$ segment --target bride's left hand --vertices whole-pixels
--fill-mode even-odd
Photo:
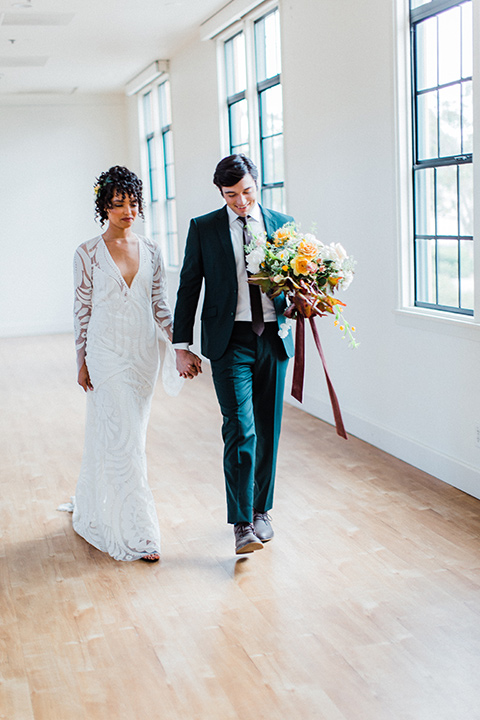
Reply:
[[[77,383],[83,388],[85,392],[88,390],[93,390],[93,386],[90,379],[88,369],[85,362],[84,362],[78,373]]]

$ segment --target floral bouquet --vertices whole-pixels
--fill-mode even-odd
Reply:
[[[251,242],[245,247],[247,268],[250,274],[249,283],[256,284],[272,299],[283,293],[290,303],[283,315],[290,320],[297,320],[295,360],[292,395],[301,402],[303,398],[304,352],[304,319],[309,320],[317,347],[324,367],[338,433],[346,438],[337,399],[327,371],[323,354],[314,320],[316,316],[335,315],[334,323],[349,339],[350,348],[359,346],[353,335],[355,330],[341,315],[345,303],[334,297],[335,290],[348,288],[353,278],[355,261],[346,252],[340,243],[325,245],[311,233],[302,233],[292,221],[277,229],[269,239],[265,233],[253,237]],[[289,330],[286,322],[280,329],[279,334],[284,337]]]
[[[346,252],[340,243],[325,245],[311,233],[301,233],[293,221],[276,230],[269,240],[265,233],[254,237],[249,245],[245,248],[249,282],[258,285],[272,299],[283,292],[291,304],[284,313],[287,318],[322,316],[330,313],[335,315],[335,324],[348,336],[350,347],[357,347],[357,343],[353,336],[355,330],[340,314],[345,304],[332,295],[338,289],[346,290],[353,279],[354,260]]]

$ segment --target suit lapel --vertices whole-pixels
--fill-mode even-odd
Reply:
[[[264,221],[266,233],[268,238],[271,238],[272,234],[283,224],[283,218],[279,217],[274,211],[271,211],[260,206]],[[273,299],[273,303],[276,311],[279,324],[284,321],[283,315],[286,305],[286,301],[283,294]]]
[[[270,238],[273,233],[280,227],[280,223],[279,223],[275,212],[271,211],[260,206],[264,222],[267,235]]]
[[[215,219],[215,227],[220,244],[220,245],[223,250],[228,270],[233,274],[236,280],[236,269],[235,258],[231,239],[228,214],[225,206],[219,210],[217,217]]]

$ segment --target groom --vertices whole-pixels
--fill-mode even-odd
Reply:
[[[201,371],[201,360],[188,349],[192,342],[196,309],[203,282],[205,291],[202,315],[202,352],[211,362],[213,381],[223,417],[224,467],[227,500],[228,522],[234,525],[236,554],[248,553],[261,548],[274,534],[268,511],[272,508],[277,454],[280,431],[285,377],[288,361],[294,350],[291,332],[282,340],[278,334],[286,304],[283,296],[271,300],[256,287],[248,284],[243,246],[250,241],[250,231],[254,236],[266,230],[268,236],[293,218],[261,207],[257,201],[257,167],[244,154],[234,154],[218,162],[213,179],[227,205],[221,209],[191,220],[175,309],[173,342],[176,350],[178,372],[184,377],[193,377]]]

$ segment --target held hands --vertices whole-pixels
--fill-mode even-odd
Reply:
[[[87,367],[85,361],[79,371],[77,381],[79,385],[83,388],[85,392],[88,390],[93,390],[93,386],[90,379]]]
[[[176,349],[176,366],[180,376],[184,378],[188,378],[192,379],[202,372],[201,365],[201,359],[195,354],[189,350],[181,349]]]

